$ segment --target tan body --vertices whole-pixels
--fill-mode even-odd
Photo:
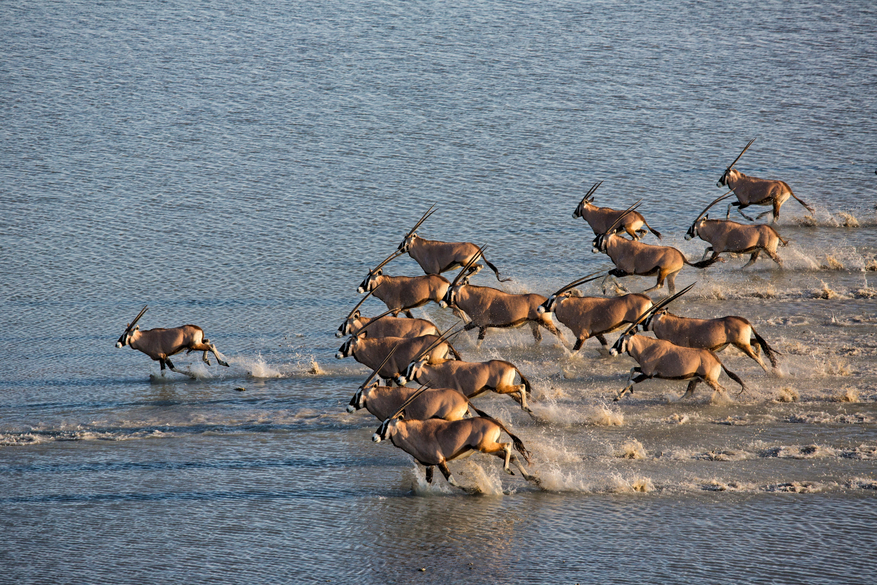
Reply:
[[[599,207],[588,201],[582,201],[578,206],[573,214],[574,218],[581,217],[589,224],[595,235],[604,234],[626,212],[606,207]],[[627,232],[633,240],[639,240],[647,233],[643,226],[647,227],[652,233],[660,239],[661,235],[651,227],[640,213],[633,211],[626,214],[615,228],[613,233],[619,234]]]
[[[358,311],[346,319],[336,332],[336,337],[342,337],[346,335],[355,335],[368,325],[367,329],[362,333],[367,337],[417,337],[425,335],[439,335],[440,331],[435,325],[426,319],[412,318],[400,318],[387,315],[377,319],[362,316]]]
[[[717,259],[719,255],[726,252],[735,253],[751,254],[750,259],[743,269],[754,263],[762,250],[774,261],[782,267],[782,262],[776,252],[779,245],[786,245],[787,241],[783,239],[773,227],[766,225],[747,225],[728,220],[720,220],[700,219],[692,226],[685,238],[690,239],[692,234],[709,243],[710,247],[705,250],[704,260],[708,253],[712,251],[711,259]]]
[[[711,319],[701,319],[676,316],[666,311],[659,311],[643,322],[644,330],[653,332],[658,339],[665,340],[679,346],[705,349],[715,352],[720,351],[729,345],[735,346],[755,361],[767,372],[767,367],[758,354],[758,348],[761,348],[770,360],[773,367],[778,367],[777,354],[755,330],[749,321],[741,317],[733,316]]]
[[[448,388],[428,388],[416,397],[405,409],[405,415],[407,420],[423,420],[433,418],[438,418],[450,421],[464,419],[469,412],[469,401],[459,390]],[[410,387],[393,387],[373,385],[368,388],[358,391],[354,396],[348,408],[350,412],[363,408],[382,421],[392,416],[418,389]]]
[[[159,362],[162,371],[167,365],[171,370],[176,371],[170,357],[184,350],[188,353],[194,351],[204,351],[202,358],[205,363],[209,365],[208,352],[213,353],[219,364],[228,367],[228,363],[224,361],[216,349],[215,345],[204,338],[204,331],[196,325],[184,325],[176,328],[159,328],[142,331],[137,328],[126,332],[115,345],[119,348],[127,345],[144,353],[154,360]]]
[[[586,340],[595,336],[604,348],[609,347],[604,335],[617,330],[625,324],[633,323],[645,312],[652,308],[652,300],[645,294],[629,294],[614,298],[592,297],[578,297],[565,293],[555,298],[551,297],[539,308],[552,311],[556,319],[571,330],[576,339],[573,351],[579,351]]]
[[[538,307],[546,301],[546,297],[536,294],[511,294],[494,288],[469,285],[463,281],[449,288],[443,300],[443,306],[450,306],[464,313],[471,321],[466,326],[466,330],[479,329],[478,340],[483,340],[487,328],[509,328],[522,326],[526,323],[531,323],[534,339],[541,340],[540,325],[562,340],[562,336],[551,320],[550,316],[538,312]]]
[[[701,381],[705,382],[716,391],[724,393],[726,389],[718,383],[718,378],[723,370],[745,390],[745,385],[736,375],[726,369],[713,352],[706,349],[699,349],[679,346],[666,341],[633,334],[626,334],[621,337],[612,348],[615,353],[627,352],[640,366],[631,369],[627,385],[614,399],[619,400],[628,391],[632,391],[633,385],[649,378],[691,380],[683,398],[693,395],[695,388]]]
[[[411,318],[410,309],[422,306],[429,302],[439,303],[445,295],[450,284],[448,280],[438,275],[427,275],[415,277],[384,275],[380,269],[375,272],[370,272],[358,289],[360,293],[371,291],[373,295],[385,303],[388,309],[404,311]]]
[[[732,205],[741,210],[751,205],[771,205],[773,216],[772,222],[776,222],[779,216],[781,206],[790,196],[794,198],[812,213],[813,209],[795,196],[788,184],[779,180],[769,180],[748,176],[735,169],[727,169],[717,184],[721,186],[726,186],[733,191],[738,201],[728,206],[728,215]],[[767,211],[757,215],[758,220],[772,211]]]
[[[398,250],[405,252],[420,265],[426,274],[438,274],[464,266],[480,254],[478,246],[472,243],[464,242],[447,242],[426,240],[413,233],[405,237]],[[482,260],[493,270],[496,275],[497,280],[502,280],[496,267],[481,256]],[[471,265],[473,275],[482,269],[482,265],[478,264]]]
[[[446,462],[463,458],[477,452],[494,455],[504,460],[503,469],[510,474],[515,474],[510,468],[510,463],[514,463],[526,479],[538,482],[534,477],[530,476],[512,452],[512,443],[501,442],[501,433],[506,432],[511,438],[515,449],[529,461],[529,454],[520,439],[511,433],[501,422],[478,411],[482,416],[454,421],[447,421],[439,419],[419,420],[402,420],[396,417],[384,423],[374,435],[373,439],[376,443],[389,438],[394,445],[412,456],[417,462],[426,467],[426,479],[431,482],[433,468],[437,466],[450,484],[456,487],[461,487],[453,478]]]
[[[391,379],[404,372],[410,362],[427,350],[426,359],[431,363],[440,363],[449,359],[451,355],[459,358],[459,356],[449,343],[443,341],[430,348],[440,338],[434,334],[412,338],[385,337],[381,338],[369,338],[358,336],[354,336],[344,343],[336,354],[337,360],[352,356],[357,361],[376,371],[381,378]],[[395,352],[388,361],[383,361],[395,347]]]
[[[403,376],[396,379],[397,383],[402,384],[412,381],[431,387],[454,388],[470,399],[488,391],[493,391],[499,394],[508,394],[520,404],[523,410],[530,412],[527,402],[527,394],[531,392],[530,382],[514,364],[501,360],[492,360],[484,362],[447,361],[440,363],[426,363],[423,359],[409,365]],[[515,383],[516,375],[521,379],[520,385]]]
[[[642,292],[647,292],[662,288],[666,279],[671,296],[675,291],[675,277],[687,264],[699,268],[705,268],[716,260],[703,261],[696,263],[690,263],[679,249],[667,246],[657,246],[634,241],[630,241],[614,234],[597,236],[594,241],[594,252],[605,252],[617,268],[609,272],[610,275],[619,277],[633,275],[647,276],[657,274],[657,280],[656,285]]]

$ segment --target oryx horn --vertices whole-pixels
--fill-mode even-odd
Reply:
[[[644,200],[640,199],[621,213],[605,232],[604,235],[608,235],[614,232],[616,228],[620,225],[622,220],[630,213],[636,209]]]
[[[572,282],[566,285],[551,295],[556,297],[564,292],[571,289],[576,286],[592,281],[604,276],[604,271],[598,271],[579,279]]]
[[[696,285],[696,281],[675,294],[660,301],[637,318],[637,320],[628,327],[621,335],[621,337],[627,334],[641,323],[648,317],[669,304],[692,289]]]
[[[603,181],[599,181],[592,186],[582,199],[582,204],[586,201],[590,201],[593,195],[597,189],[601,186]]]
[[[350,312],[347,317],[347,319],[352,318],[353,314],[357,311],[368,297],[372,295],[372,293],[378,289],[384,283],[381,283],[373,289],[366,294],[354,307]]]
[[[391,421],[394,419],[399,417],[409,405],[425,391],[429,389],[429,385],[422,385],[403,403],[395,413],[386,419],[387,421]]]
[[[734,162],[730,163],[732,164],[728,166],[728,169],[731,169],[742,156],[754,142],[756,140],[752,138],[746,146],[737,157]]]
[[[724,199],[728,198],[735,191],[731,190],[726,193],[712,201],[697,217],[693,222],[696,223],[703,217],[710,208]]]
[[[450,327],[443,333],[431,344],[417,355],[412,358],[412,363],[416,362],[429,354],[434,349],[442,343],[446,342],[451,338],[462,332],[463,328],[457,330],[452,332],[452,330],[457,324]]]
[[[136,324],[148,309],[148,305],[144,306],[132,322],[128,324],[126,330],[129,331],[133,330]]]
[[[483,256],[483,250],[487,247],[484,245],[479,248],[477,253],[462,267],[460,272],[457,275],[452,282],[449,287],[450,288],[454,287],[459,281],[467,272],[471,267],[479,258]]]
[[[359,388],[364,390],[372,380],[376,377],[378,373],[389,360],[393,354],[394,354],[401,342],[393,346],[391,350],[387,355],[379,366],[375,369],[373,371],[365,381],[361,384]]]
[[[428,219],[435,211],[434,209],[437,204],[433,204],[427,211],[418,221],[410,231],[406,234],[405,239],[406,239],[412,235],[426,219]]]
[[[364,331],[371,325],[376,322],[380,319],[389,314],[398,310],[396,309],[389,309],[375,317],[370,320],[370,321],[357,331],[355,335],[358,336]]]
[[[376,272],[392,260],[402,255],[401,252],[396,251],[391,254],[376,267],[369,272],[373,273]]]

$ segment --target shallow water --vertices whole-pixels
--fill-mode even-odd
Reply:
[[[877,445],[877,216],[874,109],[877,12],[865,4],[705,3],[635,6],[615,2],[514,4],[339,3],[293,6],[267,1],[193,6],[187,3],[5,3],[0,10],[0,349],[6,364],[0,379],[0,479],[4,541],[0,551],[4,582],[521,582],[872,582]],[[724,375],[727,397],[700,388],[683,402],[684,382],[652,380],[615,403],[634,360],[602,356],[593,339],[575,356],[549,334],[537,344],[527,329],[490,331],[480,347],[471,333],[453,341],[466,360],[509,359],[534,382],[533,419],[506,396],[478,396],[477,406],[509,423],[530,449],[541,488],[502,473],[498,460],[479,455],[450,465],[459,481],[486,494],[469,497],[438,479],[428,486],[415,462],[391,445],[370,442],[377,420],[344,408],[369,371],[351,359],[337,361],[335,329],[358,299],[357,284],[434,202],[438,210],[418,232],[428,239],[476,242],[511,281],[500,285],[486,270],[473,283],[544,294],[610,263],[591,251],[592,231],[571,213],[591,184],[603,180],[595,203],[620,208],[643,198],[642,211],[668,244],[699,260],[706,244],[682,239],[691,220],[721,191],[714,182],[751,137],[758,139],[737,165],[746,174],[785,180],[814,213],[789,200],[780,219],[782,270],[765,258],[743,272],[744,257],[680,274],[677,285],[698,284],[672,311],[696,317],[744,315],[781,355],[779,372],[769,374],[734,348],[718,355],[748,385],[746,393]],[[197,323],[226,356],[231,367],[206,366],[193,354],[173,361],[192,376],[165,373],[140,352],[112,347],[125,325],[147,303],[143,329]],[[414,311],[444,328],[455,322],[449,311],[432,304]],[[420,268],[406,256],[386,266],[389,274],[417,275]],[[623,279],[632,291],[651,287],[653,276]],[[376,314],[384,307],[372,297],[362,310]]]

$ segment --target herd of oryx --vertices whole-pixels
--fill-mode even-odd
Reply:
[[[446,463],[478,451],[502,457],[508,474],[513,462],[527,480],[539,483],[516,458],[513,447],[529,462],[529,455],[522,441],[501,422],[473,406],[470,400],[487,390],[510,395],[527,413],[531,383],[518,367],[507,361],[465,362],[449,341],[459,332],[477,329],[480,343],[489,328],[519,327],[529,323],[537,341],[543,328],[565,342],[551,315],[575,335],[574,353],[592,336],[608,349],[605,334],[625,328],[610,350],[611,354],[627,353],[639,364],[630,371],[627,384],[615,397],[617,401],[637,383],[650,378],[689,380],[684,397],[691,396],[701,381],[722,394],[725,390],[718,380],[722,370],[745,391],[743,380],[725,368],[715,353],[732,344],[768,371],[761,353],[777,368],[777,354],[744,317],[732,316],[714,319],[697,319],[670,314],[666,306],[692,288],[675,292],[675,276],[687,265],[704,270],[725,253],[751,254],[747,267],[757,260],[762,250],[781,266],[776,247],[786,243],[771,225],[742,224],[728,219],[732,206],[740,210],[751,205],[771,205],[775,223],[783,203],[791,196],[812,212],[784,182],[746,176],[733,167],[751,145],[751,140],[717,182],[731,190],[711,203],[695,218],[685,239],[698,237],[709,244],[700,262],[689,262],[678,249],[640,242],[649,231],[659,239],[660,235],[633,206],[621,211],[594,205],[593,196],[600,183],[594,185],[578,205],[573,216],[583,218],[594,230],[593,251],[606,253],[616,268],[577,279],[547,297],[537,294],[513,294],[494,288],[469,284],[471,277],[487,265],[501,282],[505,280],[476,244],[433,241],[419,237],[415,231],[436,211],[433,205],[405,235],[397,250],[370,271],[358,289],[367,295],[349,313],[335,335],[349,337],[335,354],[338,359],[350,357],[374,370],[351,399],[348,411],[365,408],[382,422],[372,439],[377,442],[388,438],[426,468],[426,479],[431,482],[436,465],[450,484],[462,488],[453,477]],[[129,345],[176,372],[169,357],[182,351],[201,351],[207,364],[210,351],[222,365],[228,365],[197,325],[142,331],[135,325],[146,310],[145,306],[120,337],[116,347]],[[585,297],[574,287],[602,278],[604,296],[608,278],[657,275],[657,284],[643,292],[610,297]],[[412,317],[411,310],[432,302],[451,309],[465,325],[442,332],[429,320]],[[426,273],[417,277],[384,275],[383,267],[406,252]],[[384,302],[388,310],[374,317],[363,316],[359,308],[370,295]],[[705,212],[733,194],[725,219],[709,219]],[[670,295],[656,304],[644,293],[662,288],[666,280]],[[461,270],[451,282],[440,274],[457,267]],[[500,441],[503,432],[512,438],[512,443]],[[653,332],[654,338],[638,334],[639,330]]]

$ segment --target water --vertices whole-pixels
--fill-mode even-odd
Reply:
[[[264,3],[5,3],[0,10],[0,347],[5,367],[0,377],[0,468],[3,582],[526,582],[873,582],[877,433],[875,126],[877,12],[866,3],[687,3],[675,6],[616,3],[318,3]],[[368,370],[351,360],[335,361],[335,330],[358,297],[355,286],[432,203],[439,210],[419,231],[426,238],[486,244],[510,291],[549,292],[608,263],[590,252],[591,231],[570,214],[591,183],[603,180],[595,202],[621,208],[641,198],[648,221],[693,260],[706,246],[681,238],[693,218],[719,191],[714,182],[751,137],[758,139],[737,165],[746,174],[785,180],[816,212],[787,201],[780,222],[785,270],[764,259],[743,273],[741,257],[703,271],[685,269],[676,284],[699,283],[673,310],[693,316],[743,315],[781,354],[781,375],[769,375],[733,348],[719,356],[750,388],[725,400],[701,387],[693,399],[679,403],[683,382],[646,381],[620,403],[610,400],[626,381],[632,359],[600,357],[593,339],[575,357],[550,337],[536,345],[527,330],[491,331],[479,348],[469,336],[454,343],[467,360],[501,358],[515,362],[535,384],[534,421],[503,396],[478,397],[477,406],[508,422],[531,450],[544,490],[501,472],[498,460],[479,455],[450,466],[460,482],[486,492],[474,497],[453,490],[440,478],[430,487],[408,455],[369,440],[377,421],[343,409]],[[125,324],[147,303],[142,328],[197,323],[231,361],[228,370],[180,355],[174,362],[194,377],[165,374],[142,353],[113,347]],[[445,327],[454,321],[434,304],[414,312]],[[386,267],[390,274],[418,274],[416,263],[405,257]],[[645,276],[624,281],[634,291],[653,285]],[[363,309],[376,314],[383,305],[369,298]],[[500,286],[486,271],[475,282]]]

